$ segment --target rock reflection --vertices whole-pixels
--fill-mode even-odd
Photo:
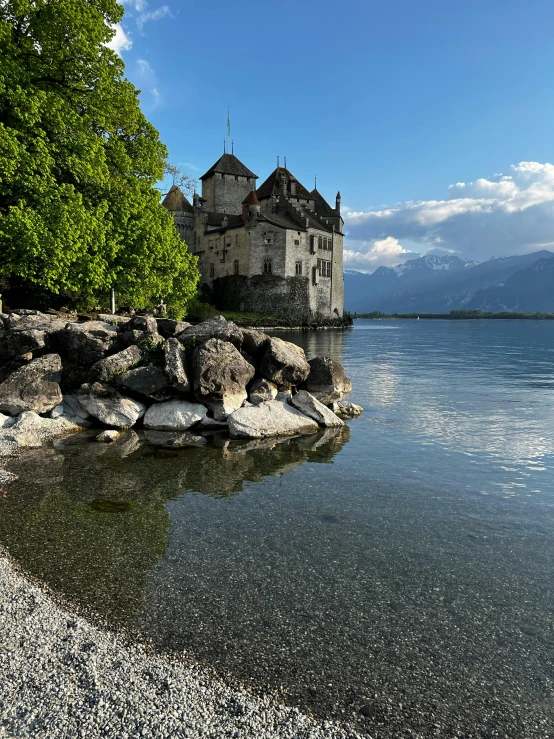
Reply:
[[[241,493],[245,482],[255,482],[269,476],[283,475],[294,470],[305,461],[328,463],[349,438],[349,428],[344,427],[297,439],[239,442],[213,437],[207,447],[186,449],[160,454],[135,432],[129,432],[111,445],[97,444],[88,433],[71,437],[50,448],[31,451],[9,466],[21,477],[10,489],[9,497],[0,500],[0,542],[25,570],[80,606],[113,620],[132,626],[141,607],[149,574],[167,550],[171,520],[166,505],[170,499],[193,492],[221,498]]]

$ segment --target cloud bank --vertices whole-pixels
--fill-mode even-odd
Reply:
[[[403,241],[421,246],[423,253],[436,247],[480,261],[496,256],[524,253],[554,246],[554,165],[548,163],[522,162],[511,166],[508,174],[498,174],[469,183],[459,182],[449,187],[447,199],[441,200],[402,202],[393,207],[377,211],[345,213],[345,224],[348,240],[345,262],[346,266],[359,268],[365,263],[364,271],[371,271],[384,263],[389,265],[396,249],[397,263],[402,262],[412,251],[400,245]]]
[[[121,56],[123,51],[129,50],[132,46],[132,41],[120,24],[115,24],[113,27],[115,34],[107,46]]]

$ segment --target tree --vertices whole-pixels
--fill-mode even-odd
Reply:
[[[164,171],[165,177],[164,182],[171,181],[171,183],[168,187],[162,188],[161,193],[163,195],[167,194],[172,187],[177,187],[184,194],[190,197],[196,192],[197,184],[197,180],[195,179],[176,165],[166,162]]]
[[[57,293],[90,296],[106,295],[113,286],[132,305],[147,307],[163,297],[170,304],[184,305],[194,293],[198,277],[196,260],[176,231],[170,214],[161,206],[155,185],[163,176],[167,152],[156,131],[140,111],[137,89],[124,77],[124,63],[106,44],[114,37],[113,25],[122,19],[123,10],[115,0],[5,0],[0,5],[0,277],[13,275]]]

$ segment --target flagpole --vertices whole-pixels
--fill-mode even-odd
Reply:
[[[231,129],[230,122],[230,109],[228,106],[227,126],[227,153],[229,150],[229,142]]]

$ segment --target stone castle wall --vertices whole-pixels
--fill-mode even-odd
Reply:
[[[206,199],[204,209],[209,212],[225,213],[239,215],[242,213],[242,202],[248,195],[251,191],[255,183],[254,179],[243,176],[226,175],[221,173],[215,173],[202,182],[202,197]]]
[[[285,278],[275,275],[255,275],[249,278],[244,276],[230,276],[215,280],[213,284],[213,301],[220,310],[251,311],[281,318],[287,322],[299,324],[306,323],[315,317],[310,309],[309,288],[309,280],[305,277],[289,277]]]

